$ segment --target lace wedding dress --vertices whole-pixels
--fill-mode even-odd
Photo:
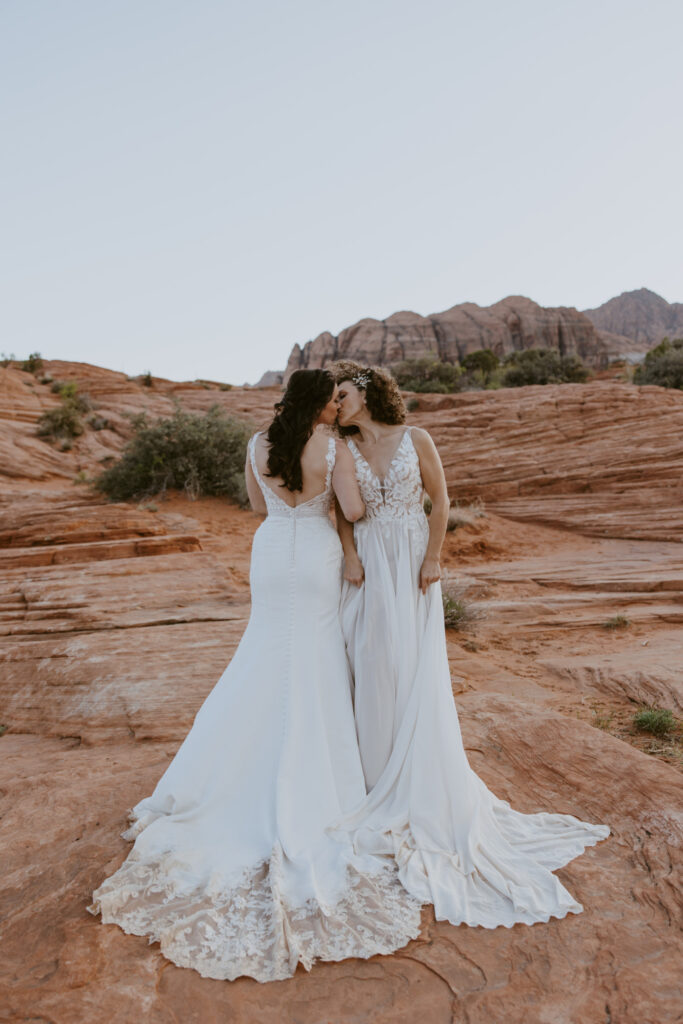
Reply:
[[[95,891],[90,909],[129,933],[148,935],[175,964],[195,968],[203,976],[228,980],[244,974],[265,981],[290,977],[300,960],[309,969],[314,959],[335,960],[392,952],[419,933],[419,905],[402,889],[392,860],[354,852],[349,841],[341,843],[324,831],[332,819],[356,806],[366,793],[355,733],[348,666],[339,619],[342,547],[328,516],[336,443],[330,437],[325,491],[306,503],[290,508],[259,476],[251,440],[250,461],[269,512],[254,536],[250,575],[252,606],[250,621],[232,661],[200,709],[188,735],[151,796],[139,802],[131,813],[131,827],[123,836],[136,842],[125,863]]]
[[[356,851],[394,855],[405,889],[421,902],[434,904],[436,918],[490,928],[542,921],[583,910],[551,872],[610,834],[607,826],[584,823],[573,816],[547,813],[521,814],[490,792],[468,764],[452,694],[446,646],[440,583],[431,585],[423,596],[417,585],[428,538],[428,524],[423,509],[423,490],[418,457],[407,427],[383,483],[376,476],[352,439],[348,440],[366,508],[366,517],[354,525],[355,541],[366,574],[361,588],[343,584],[342,621],[355,682],[355,714],[360,748],[369,794],[356,810],[335,823],[334,835],[353,840]]]

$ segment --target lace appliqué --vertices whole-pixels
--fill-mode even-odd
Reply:
[[[103,923],[116,923],[128,934],[149,935],[149,942],[159,941],[164,955],[179,966],[193,968],[203,976],[227,981],[246,974],[261,982],[285,979],[293,974],[299,961],[309,970],[316,959],[336,961],[351,957],[365,958],[394,951],[419,934],[420,904],[406,893],[398,879],[395,866],[388,866],[376,875],[362,874],[348,866],[343,893],[333,905],[325,905],[313,898],[300,906],[289,906],[283,893],[283,852],[277,845],[269,859],[246,871],[229,885],[213,878],[201,887],[189,885],[184,867],[171,853],[152,864],[134,860],[135,850],[121,868],[98,888],[88,909],[93,915],[101,912]]]
[[[425,522],[420,525],[427,526],[423,506],[423,489],[418,456],[412,441],[410,429],[407,428],[396,451],[383,481],[379,479],[352,439],[346,441],[355,461],[356,473],[365,507],[367,519],[391,519],[399,517],[413,516]]]

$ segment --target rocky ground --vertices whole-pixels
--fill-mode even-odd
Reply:
[[[610,382],[451,396],[424,396],[410,420],[432,430],[441,451],[461,522],[447,537],[443,562],[448,584],[464,600],[471,621],[448,635],[453,684],[469,758],[491,789],[522,811],[548,809],[610,824],[612,836],[558,873],[585,908],[584,914],[542,925],[489,931],[436,923],[425,910],[421,937],[392,957],[318,965],[284,983],[215,982],[168,963],[155,946],[101,923],[85,911],[92,889],[121,862],[130,846],[119,838],[127,808],[151,791],[238,643],[249,613],[248,570],[250,541],[258,518],[226,501],[178,495],[137,504],[108,504],[92,493],[86,481],[118,451],[131,431],[125,412],[169,413],[175,400],[195,410],[217,403],[258,425],[267,418],[277,393],[153,381],[151,388],[95,367],[52,363],[45,368],[58,379],[78,379],[109,425],[87,430],[68,452],[35,437],[36,417],[57,400],[47,384],[14,369],[0,370],[0,720],[2,844],[0,1020],[58,1024],[152,1022],[263,1024],[411,1024],[415,1021],[484,1024],[663,1024],[680,1020],[681,732],[660,739],[634,731],[632,713],[644,703],[680,712],[683,701],[683,502],[683,394]],[[628,624],[605,628],[618,615]]]

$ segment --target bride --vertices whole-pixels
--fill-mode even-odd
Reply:
[[[248,490],[254,509],[268,515],[254,535],[250,576],[252,603],[250,620],[233,659],[197,714],[192,728],[153,792],[131,811],[131,827],[122,835],[136,843],[122,866],[95,891],[90,911],[130,933],[149,936],[175,964],[194,968],[203,976],[226,980],[247,974],[260,981],[288,978],[301,961],[308,969],[316,958],[335,960],[392,952],[419,933],[419,905],[402,889],[392,860],[358,852],[325,831],[332,820],[358,806],[366,791],[355,731],[348,666],[339,619],[342,548],[328,514],[333,494],[347,521],[357,520],[364,511],[349,450],[324,429],[336,421],[338,388],[327,370],[295,371],[268,430],[250,439],[246,469]]]
[[[331,833],[354,842],[355,851],[394,856],[405,889],[422,903],[433,903],[437,919],[488,927],[539,922],[583,910],[552,872],[609,834],[608,826],[587,824],[572,816],[551,813],[521,814],[493,795],[468,764],[452,694],[441,599],[439,556],[446,530],[449,503],[443,469],[433,441],[425,430],[405,427],[405,408],[395,380],[385,371],[342,360],[331,368],[339,385],[339,425],[346,432],[367,514],[352,526],[337,515],[346,561],[341,619],[355,683],[355,718],[368,795],[352,813],[340,816]],[[423,511],[424,488],[434,504],[429,522]]]

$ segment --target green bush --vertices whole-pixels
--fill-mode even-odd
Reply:
[[[418,359],[406,360],[391,367],[391,371],[402,390],[424,393],[451,393],[458,390],[461,373],[460,367],[456,365],[439,361],[429,357],[423,357]]]
[[[42,414],[37,423],[37,432],[39,436],[68,441],[82,434],[84,429],[81,416],[92,409],[92,402],[87,394],[79,394],[77,383],[73,382],[64,383],[55,381],[51,387],[54,392],[56,384],[62,401],[60,405]],[[62,450],[70,450],[71,443],[66,449],[62,443]]]
[[[88,418],[87,423],[93,430],[98,431],[109,428],[110,425],[107,419],[99,415],[93,414]]]
[[[614,630],[627,628],[630,624],[630,621],[623,615],[619,614],[607,620],[603,624],[603,628],[609,630]]]
[[[461,630],[476,617],[473,608],[458,589],[452,586],[444,586],[442,590],[442,598],[445,629]]]
[[[527,385],[545,385],[555,383],[583,382],[587,377],[587,369],[577,356],[562,356],[554,349],[528,349],[510,353],[504,360],[504,370],[502,381],[503,387],[517,387]]]
[[[59,393],[63,403],[72,405],[79,414],[89,412],[93,407],[90,397],[87,393],[79,394],[77,382],[71,381],[67,383],[61,383],[59,389]]]
[[[7,368],[15,359],[14,354],[9,354],[2,352],[4,353],[0,353],[0,364],[3,368]]]
[[[463,368],[469,375],[476,376],[480,378],[484,387],[488,386],[494,373],[498,367],[500,363],[499,357],[490,349],[480,349],[470,353],[461,359],[461,364]]]
[[[22,362],[21,370],[34,374],[43,367],[43,361],[39,353],[35,352],[30,354],[28,358]]]
[[[408,412],[419,411],[420,405],[419,399],[414,397],[409,399],[406,403],[406,408]]]
[[[73,403],[68,401],[42,414],[37,423],[37,432],[38,436],[56,439],[69,440],[83,433],[83,427],[79,411]]]
[[[149,422],[144,413],[134,418],[135,435],[125,448],[120,460],[102,473],[96,482],[96,487],[114,500],[140,499],[162,492],[169,488],[182,489],[192,498],[204,495],[228,496],[245,505],[247,501],[244,467],[250,428],[244,423],[225,414],[215,405],[206,415],[189,414],[177,408],[172,417]]]
[[[633,715],[633,724],[637,730],[642,731],[649,732],[656,735],[665,735],[673,731],[676,727],[676,721],[671,711],[667,709],[649,708],[644,708]]]
[[[635,369],[633,377],[634,383],[639,385],[652,384],[670,388],[683,389],[683,338],[672,339],[664,338],[661,343],[647,353],[644,362]]]

